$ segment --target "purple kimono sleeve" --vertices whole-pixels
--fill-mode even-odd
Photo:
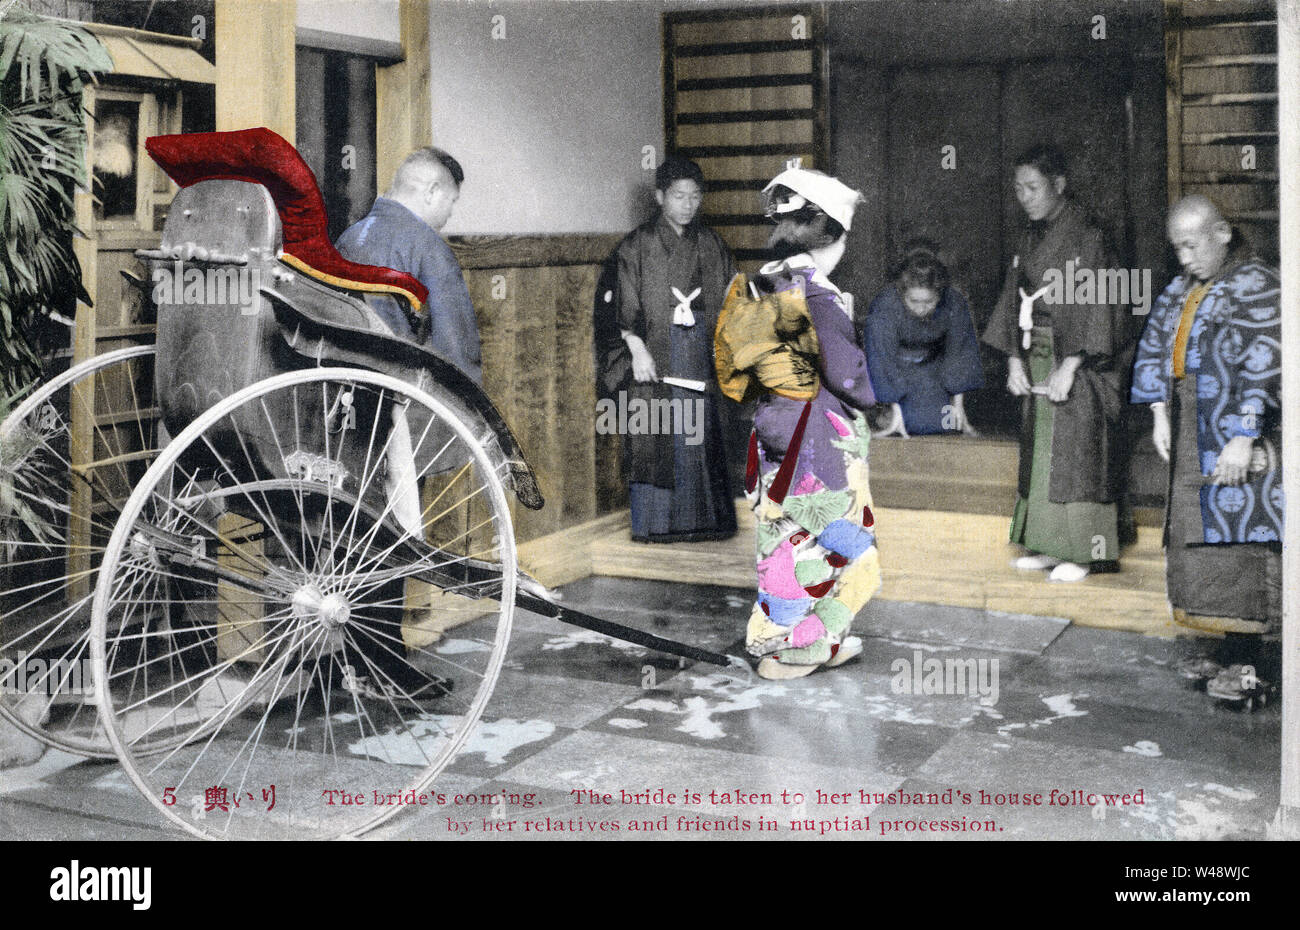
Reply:
[[[828,294],[809,295],[808,305],[820,346],[820,367],[824,385],[830,393],[854,408],[863,409],[876,403],[865,355],[857,341],[852,322],[840,307],[833,296]]]

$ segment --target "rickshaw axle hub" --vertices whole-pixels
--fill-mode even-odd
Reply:
[[[335,593],[323,595],[315,585],[306,585],[295,592],[291,600],[294,616],[304,620],[315,620],[324,624],[327,628],[336,629],[344,625],[350,619],[350,604],[342,595]]]

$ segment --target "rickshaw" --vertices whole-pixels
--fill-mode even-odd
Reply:
[[[387,297],[416,310],[425,295],[417,280],[393,271],[343,262],[325,238],[324,206],[312,174],[293,147],[267,129],[150,138],[147,150],[181,187],[166,216],[159,248],[137,252],[150,277],[130,280],[156,315],[157,342],[98,355],[45,384],[0,424],[0,676],[0,714],[30,735],[68,753],[119,760],[131,782],[169,821],[197,837],[222,839],[357,838],[409,806],[432,803],[431,787],[469,741],[502,669],[515,605],[689,659],[747,668],[746,663],[566,609],[519,569],[508,492],[525,508],[544,504],[536,478],[508,426],[477,383],[432,352],[392,335],[366,302]]]

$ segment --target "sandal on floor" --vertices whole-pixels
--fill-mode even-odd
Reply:
[[[768,680],[790,680],[805,677],[821,666],[817,665],[799,665],[780,662],[778,658],[771,656],[767,656],[758,663],[757,670],[759,677]]]
[[[1256,707],[1264,707],[1277,690],[1272,683],[1258,678],[1251,667],[1239,663],[1224,668],[1213,678],[1206,682],[1206,693],[1211,697],[1221,701],[1243,704],[1247,712],[1253,711]]]
[[[1204,656],[1193,656],[1184,658],[1175,664],[1175,670],[1183,677],[1190,680],[1208,680],[1218,675],[1222,669],[1221,665],[1211,658]]]
[[[823,664],[829,668],[840,666],[861,654],[863,650],[863,643],[860,637],[854,636],[848,636],[835,649],[832,657]]]
[[[1028,571],[1052,569],[1060,564],[1062,560],[1047,555],[1025,555],[1012,560],[1012,567],[1022,571]]]
[[[1053,568],[1048,577],[1049,581],[1054,582],[1073,583],[1083,580],[1091,573],[1088,567],[1077,563],[1067,562],[1062,562]]]

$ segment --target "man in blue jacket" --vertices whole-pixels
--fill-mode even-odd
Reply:
[[[1175,278],[1154,305],[1136,354],[1131,401],[1152,405],[1155,451],[1171,465],[1165,527],[1166,589],[1177,624],[1228,635],[1221,656],[1231,663],[1207,684],[1207,693],[1219,698],[1245,698],[1279,671],[1277,651],[1262,645],[1281,625],[1281,539],[1284,514],[1281,461],[1281,293],[1277,270],[1259,260],[1217,207],[1204,196],[1191,195],[1174,204],[1168,218],[1169,237],[1184,273]]]
[[[342,234],[335,246],[343,257],[359,263],[384,266],[413,275],[428,289],[428,334],[425,345],[482,384],[480,343],[475,314],[459,264],[439,231],[445,226],[457,201],[464,174],[460,164],[449,154],[432,146],[414,150],[398,168],[389,191],[377,198],[369,214]],[[371,306],[397,336],[417,342],[415,327],[394,297],[371,297]]]
[[[422,147],[411,152],[398,168],[388,192],[376,199],[369,214],[344,232],[335,245],[341,256],[352,261],[395,269],[417,278],[428,290],[427,302],[419,315],[409,314],[394,297],[369,295],[366,302],[396,336],[426,346],[482,386],[480,342],[475,313],[458,261],[439,232],[450,218],[464,178],[463,169],[453,157],[436,147]],[[424,648],[409,648],[404,663],[390,647],[395,631],[379,628],[362,637],[364,657],[356,657],[356,667],[378,672],[378,684],[394,686],[403,696],[439,694],[449,687]],[[414,538],[425,538],[424,518],[409,426],[404,412],[395,407],[384,486],[396,521]],[[429,613],[431,589],[411,578],[407,585],[401,637],[408,643],[429,637],[416,629],[435,618]],[[422,314],[427,314],[427,335],[422,340],[417,333]]]

